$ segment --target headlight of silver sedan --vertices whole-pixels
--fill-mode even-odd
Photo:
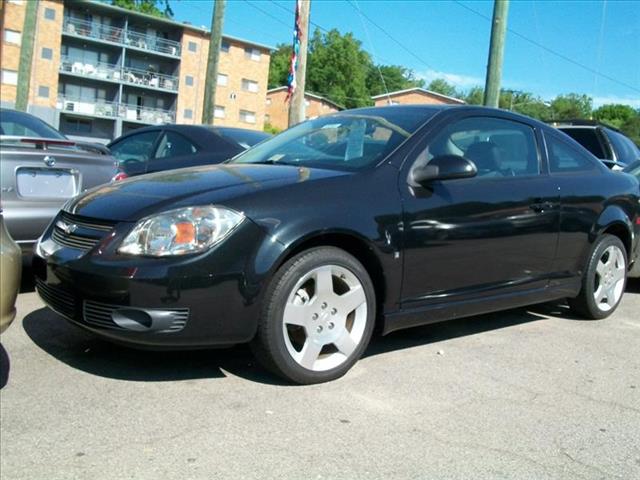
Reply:
[[[141,219],[127,236],[118,249],[118,253],[133,255],[162,257],[202,252],[208,249],[225,239],[244,219],[244,215],[227,208],[218,206],[200,206],[176,209]]]

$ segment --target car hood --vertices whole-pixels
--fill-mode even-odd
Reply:
[[[218,165],[188,168],[145,175],[122,181],[106,184],[89,191],[70,202],[64,209],[68,212],[86,217],[117,221],[136,221],[146,216],[171,209],[195,205],[216,204],[254,192],[260,192],[296,183],[307,182],[349,174],[341,171],[281,165],[224,164]]]

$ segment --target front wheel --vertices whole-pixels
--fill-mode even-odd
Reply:
[[[278,375],[299,384],[319,383],[335,379],[345,374],[357,361],[367,346],[373,330],[375,315],[375,295],[372,282],[365,268],[354,257],[339,249],[330,246],[312,249],[295,256],[284,264],[277,272],[267,289],[258,332],[252,344],[252,350],[261,363]]]
[[[577,313],[589,319],[604,319],[613,313],[619,304],[623,295],[626,284],[627,274],[627,259],[625,247],[618,237],[608,234],[601,237],[594,246],[582,279],[582,287],[579,296],[569,300],[569,306]]]

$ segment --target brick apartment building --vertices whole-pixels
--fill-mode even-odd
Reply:
[[[383,94],[372,97],[375,106],[381,106],[399,104],[464,104],[465,102],[459,99],[421,88],[415,88],[391,92],[387,94]]]
[[[289,103],[285,101],[287,94],[287,86],[281,86],[267,91],[266,104],[266,113],[265,122],[282,131],[288,127],[288,121]],[[324,97],[309,92],[305,92],[306,119],[312,119],[322,115],[333,113],[344,109],[345,108]]]
[[[201,124],[208,50],[209,30],[116,7],[94,0],[39,0],[38,5],[28,110],[53,125],[72,138],[105,142],[140,126],[163,123]],[[223,36],[216,96],[215,124],[262,130],[264,123],[271,47],[229,36]],[[0,101],[3,107],[12,107],[15,103],[18,78],[18,65],[27,0],[0,0],[2,25]]]

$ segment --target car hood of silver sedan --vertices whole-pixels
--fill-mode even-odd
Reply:
[[[188,168],[140,176],[128,180],[106,184],[91,190],[78,197],[64,207],[67,212],[82,216],[117,221],[136,221],[146,216],[175,208],[198,205],[213,204],[223,204],[227,200],[288,185],[344,175],[348,172],[284,165],[227,164],[221,165]]]

